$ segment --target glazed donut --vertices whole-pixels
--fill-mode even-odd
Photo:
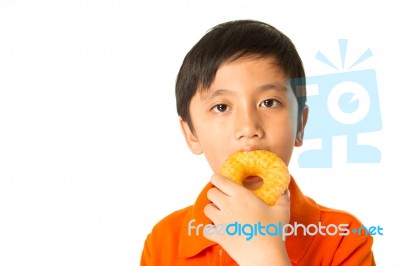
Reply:
[[[263,186],[253,191],[257,196],[267,204],[271,206],[275,204],[278,199],[286,189],[290,181],[290,177],[288,169],[285,163],[274,153],[264,150],[256,150],[252,151],[239,151],[234,153],[225,161],[220,170],[219,174],[224,176],[241,185],[243,185],[243,180],[250,176],[255,176],[260,177],[263,181]]]

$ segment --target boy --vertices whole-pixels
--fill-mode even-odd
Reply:
[[[301,146],[309,108],[305,104],[304,71],[301,60],[292,42],[278,30],[262,22],[245,20],[223,23],[210,30],[187,54],[177,77],[176,86],[177,107],[182,131],[188,146],[194,154],[204,154],[214,173],[218,172],[223,162],[235,151],[248,151],[262,149],[274,152],[288,165],[294,146]],[[273,207],[266,205],[251,192],[263,184],[259,177],[248,177],[241,186],[218,174],[214,174],[210,182],[199,195],[194,205],[170,214],[156,225],[146,240],[140,265],[371,265],[375,265],[371,249],[372,237],[367,234],[351,234],[349,230],[361,227],[361,223],[350,214],[321,206],[302,194],[292,177],[288,188]],[[259,229],[250,232],[250,226],[258,225]],[[247,225],[247,229],[240,232],[240,225]],[[285,225],[280,234],[278,225]]]

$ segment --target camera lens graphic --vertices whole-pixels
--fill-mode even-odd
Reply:
[[[342,124],[355,124],[362,121],[367,115],[370,109],[370,98],[368,93],[365,88],[358,83],[349,81],[338,83],[334,88],[332,88],[328,96],[327,103],[329,112],[332,117],[338,122]]]

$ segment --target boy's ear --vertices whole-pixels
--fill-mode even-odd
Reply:
[[[302,146],[303,142],[304,130],[307,122],[309,109],[307,105],[305,105],[301,116],[298,122],[297,129],[296,137],[295,142],[295,146],[298,147]]]
[[[194,154],[198,155],[202,154],[202,150],[198,140],[198,138],[195,134],[190,128],[187,122],[185,121],[180,117],[179,118],[180,126],[183,134],[185,138],[187,144],[189,148]]]

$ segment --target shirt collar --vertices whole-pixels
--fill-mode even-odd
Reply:
[[[194,225],[205,224],[212,224],[211,220],[206,217],[204,213],[204,207],[210,202],[207,197],[207,191],[213,186],[209,182],[203,189],[199,195],[194,205],[189,209],[184,218],[180,235],[179,247],[179,256],[181,257],[188,258],[196,255],[205,249],[213,245],[216,245],[216,243],[205,238],[202,233],[202,227],[199,231],[199,235],[195,235],[195,230],[191,231],[192,235],[189,237],[188,227],[189,223],[192,219],[196,219],[191,223]],[[291,202],[291,213],[290,224],[298,223],[306,226],[310,224],[317,224],[320,219],[320,210],[318,205],[311,199],[303,195],[292,176],[289,186]],[[304,236],[303,234],[295,236],[288,236],[286,239],[286,245],[289,257],[293,263],[297,262],[303,257],[310,246],[314,237],[308,235]]]
[[[204,207],[210,202],[207,197],[207,191],[214,186],[209,182],[203,189],[197,199],[194,205],[189,210],[186,214],[184,218],[180,235],[179,248],[179,256],[187,258],[191,257],[199,253],[203,250],[213,245],[216,245],[216,243],[205,238],[202,233],[202,227],[198,236],[194,233],[189,237],[188,227],[189,223],[192,219],[195,219],[194,225],[204,224],[202,225],[212,224],[212,222],[204,213]]]
[[[289,187],[291,203],[290,211],[291,215],[289,224],[293,225],[296,221],[298,225],[299,224],[305,225],[306,227],[310,224],[314,224],[317,225],[320,220],[321,211],[320,210],[320,206],[315,203],[315,201],[309,198],[303,194],[292,176]],[[293,235],[286,237],[286,248],[290,259],[292,263],[296,264],[303,258],[310,246],[316,235],[307,235],[299,234],[295,236]]]

